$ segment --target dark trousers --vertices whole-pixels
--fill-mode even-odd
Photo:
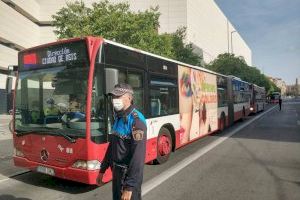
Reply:
[[[282,105],[283,104],[279,103],[279,109],[281,110]]]
[[[126,176],[127,169],[116,165],[114,165],[113,168],[113,178],[112,182],[113,192],[113,200],[121,200],[122,193],[124,180]],[[141,189],[140,187],[138,188],[134,188],[132,192],[132,195],[131,200],[141,200]]]

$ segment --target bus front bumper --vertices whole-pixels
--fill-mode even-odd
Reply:
[[[46,174],[64,179],[66,179],[91,185],[95,185],[96,183],[96,179],[99,173],[99,170],[89,170],[79,169],[71,167],[60,167],[49,165],[45,163],[40,163],[28,160],[28,159],[23,157],[13,156],[13,158],[15,166],[26,168],[30,170],[31,171],[33,171]],[[110,180],[105,181],[105,179],[104,182],[106,182]],[[106,179],[108,178],[103,177]]]

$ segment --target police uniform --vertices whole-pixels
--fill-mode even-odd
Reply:
[[[132,191],[132,200],[137,200],[141,199],[141,187],[143,179],[143,171],[145,158],[146,144],[146,122],[144,117],[132,104],[129,108],[116,114],[115,119],[110,137],[110,143],[104,159],[101,166],[100,173],[104,173],[109,166],[111,166],[113,173],[113,200],[120,200],[122,195],[122,190]]]

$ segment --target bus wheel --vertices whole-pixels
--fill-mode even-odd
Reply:
[[[169,158],[170,154],[172,150],[172,140],[171,135],[168,129],[163,127],[164,128],[161,128],[160,132],[157,139],[157,157],[155,161],[156,164],[161,164],[166,162]]]

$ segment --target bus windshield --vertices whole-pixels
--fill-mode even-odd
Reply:
[[[19,79],[16,94],[16,104],[15,127],[17,134],[35,133],[42,134],[59,134],[63,133],[66,135],[80,137],[85,137],[86,120],[85,117],[86,97],[88,74],[88,67],[81,65],[78,63],[74,65],[56,66],[52,68],[40,69],[29,71],[24,71],[19,73]]]

